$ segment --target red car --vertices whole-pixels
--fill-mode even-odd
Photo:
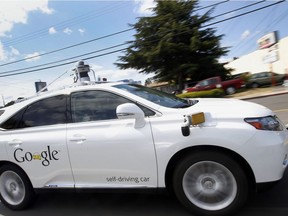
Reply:
[[[224,81],[223,82],[219,76],[215,77],[213,77],[200,81],[193,87],[188,88],[187,87],[186,92],[192,92],[208,90],[219,88],[224,90],[228,95],[233,94],[237,91],[236,90],[240,88],[245,86],[245,84],[242,78],[238,78]]]

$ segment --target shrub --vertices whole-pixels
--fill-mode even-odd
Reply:
[[[181,98],[217,98],[222,97],[226,94],[225,93],[222,89],[212,89],[214,90],[210,90],[195,92],[189,92],[176,95]]]

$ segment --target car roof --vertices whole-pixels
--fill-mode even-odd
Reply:
[[[42,92],[27,98],[26,98],[20,101],[22,102],[23,101],[29,100],[30,101],[38,100],[44,98],[58,95],[63,94],[69,94],[72,92],[81,90],[98,89],[108,89],[113,86],[117,84],[124,84],[122,83],[115,83],[117,82],[111,83],[100,83],[88,82],[90,83],[86,84],[64,86],[58,89]]]
[[[74,92],[90,90],[105,90],[110,91],[115,93],[115,89],[113,86],[122,84],[127,85],[131,84],[132,83],[122,82],[118,82],[100,83],[90,82],[80,85],[75,85],[65,86],[59,89],[52,90],[44,92],[39,93],[33,96],[20,100],[14,104],[10,106],[0,109],[0,113],[1,111],[2,113],[0,116],[0,123],[3,122],[9,118],[15,113],[30,104],[43,99],[59,95],[68,95]],[[117,93],[118,92],[124,95],[129,95],[129,98],[132,99],[137,100],[141,105],[142,103],[146,99],[144,99],[125,91],[126,90],[117,89]],[[147,105],[154,110],[158,110],[159,106],[152,103],[153,102],[146,101],[145,104]]]

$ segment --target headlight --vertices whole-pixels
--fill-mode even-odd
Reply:
[[[245,118],[244,121],[248,123],[254,127],[259,130],[279,131],[285,130],[284,129],[278,118],[275,116],[266,116],[268,117],[250,118]]]

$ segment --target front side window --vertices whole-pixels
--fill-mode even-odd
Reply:
[[[261,73],[263,74],[259,74],[259,78],[263,78],[267,77],[267,74],[265,73]]]
[[[103,91],[97,91],[93,90],[89,91],[78,92],[71,94],[71,104],[72,122],[80,122],[95,121],[104,120],[117,119],[116,110],[119,105],[126,103],[134,103],[129,100],[125,98],[115,94],[109,92]],[[146,116],[150,116],[155,114],[154,112],[142,106],[137,105],[142,109]]]
[[[71,102],[72,122],[82,122],[93,121],[113,119],[117,119],[116,113],[116,109],[118,105],[125,103],[129,103],[130,101],[124,98],[109,92],[101,91],[86,91],[82,92],[78,92],[71,95]]]
[[[199,86],[203,87],[209,85],[209,81],[207,80],[205,80],[201,82],[200,81]]]
[[[210,85],[214,85],[218,84],[218,80],[215,78],[209,80]]]
[[[42,126],[47,125],[62,124],[67,123],[66,106],[66,96],[62,95],[49,98],[38,101],[19,111],[2,124],[1,123],[1,128],[6,129],[14,129],[32,127]]]
[[[23,110],[19,111],[14,115],[8,119],[8,120],[1,124],[0,128],[6,129],[7,130],[11,129],[15,129],[19,128],[19,125],[22,120],[22,116],[25,110],[26,109],[21,109]]]

